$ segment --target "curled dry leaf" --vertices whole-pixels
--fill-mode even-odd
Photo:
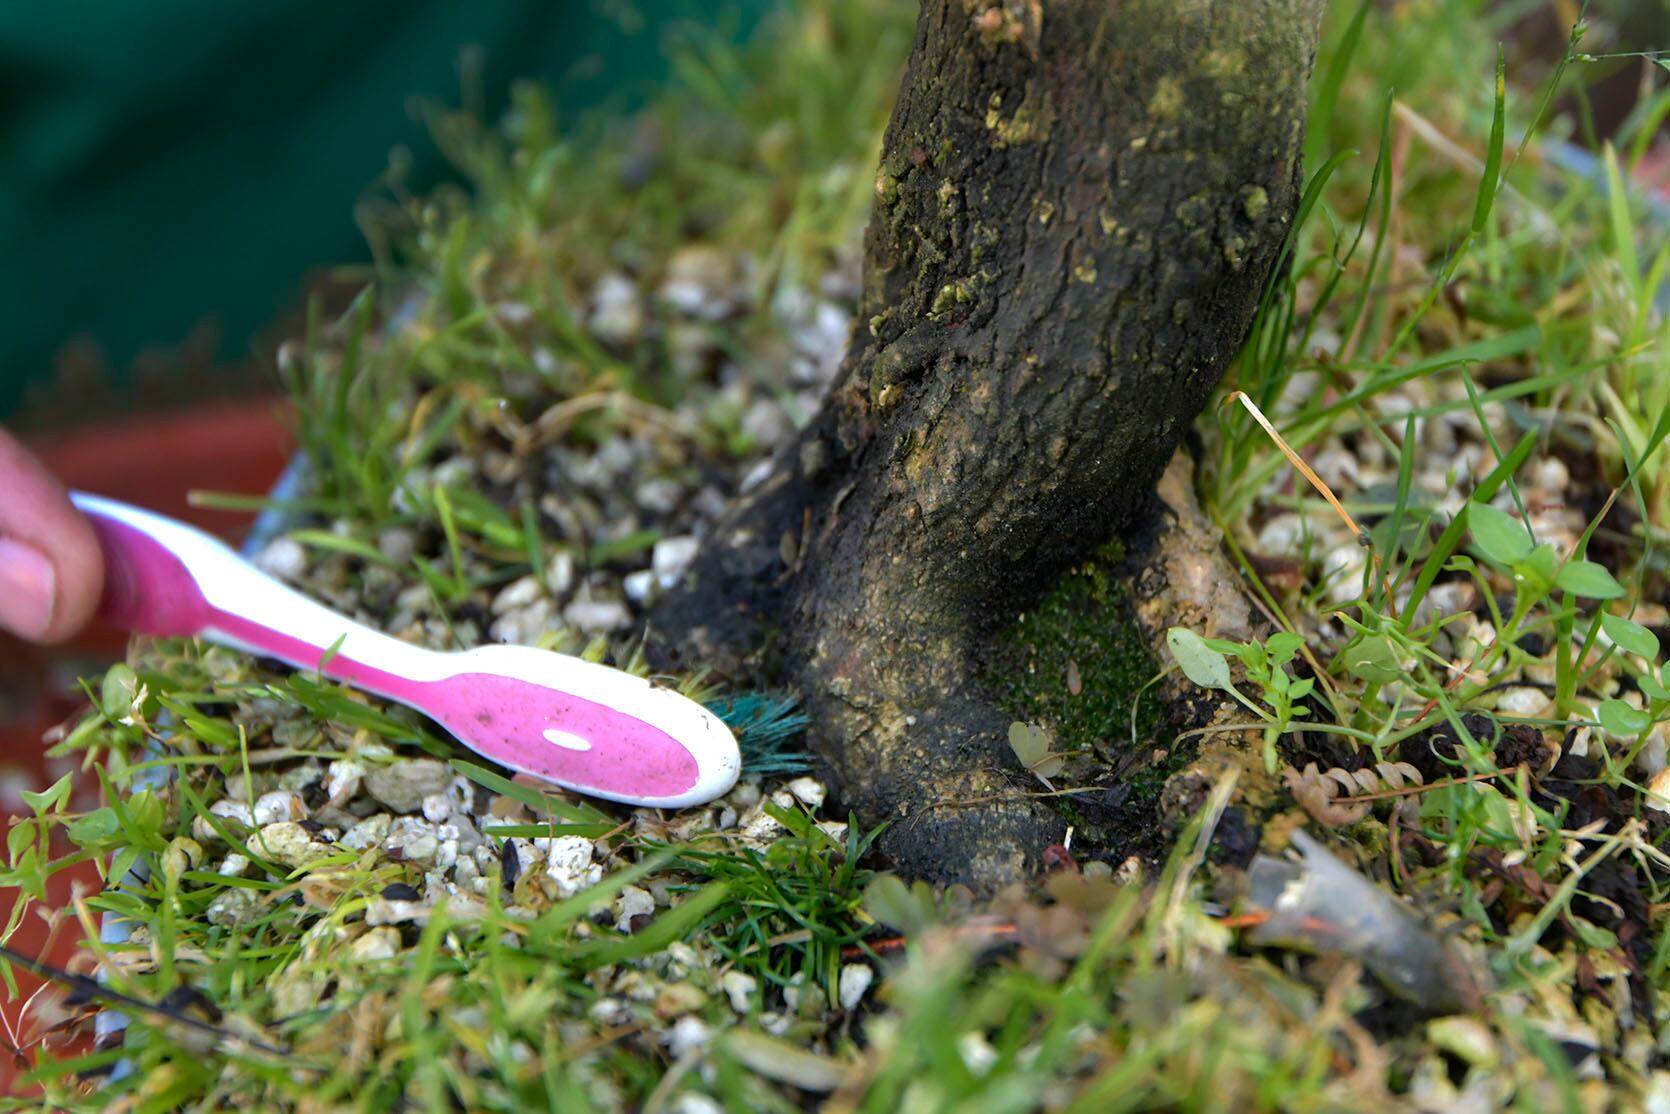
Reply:
[[[1422,774],[1407,762],[1379,762],[1374,767],[1350,771],[1337,767],[1321,772],[1313,761],[1301,771],[1289,766],[1283,770],[1283,780],[1294,799],[1316,821],[1328,827],[1340,827],[1362,820],[1372,810],[1372,801],[1350,800],[1360,795],[1400,789],[1408,785],[1423,784]]]

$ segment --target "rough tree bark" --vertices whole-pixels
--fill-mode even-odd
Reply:
[[[893,820],[881,846],[914,875],[992,885],[1024,873],[1064,824],[1029,795],[1006,740],[1008,721],[978,683],[980,656],[994,628],[1025,607],[1056,574],[1129,526],[1244,336],[1297,202],[1306,82],[1323,0],[924,0],[904,83],[886,135],[866,243],[864,300],[847,360],[820,414],[777,459],[770,478],[739,501],[701,555],[685,590],[663,602],[653,627],[681,633],[687,657],[738,673],[773,672],[799,689],[842,797],[867,821]]]

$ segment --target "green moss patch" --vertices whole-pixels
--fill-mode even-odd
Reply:
[[[1018,616],[996,639],[985,671],[1004,708],[1021,720],[1040,723],[1053,733],[1057,749],[1068,754],[1097,756],[1114,763],[1136,751],[1165,745],[1157,736],[1161,707],[1150,691],[1144,700],[1144,687],[1161,669],[1134,628],[1129,603],[1115,573],[1122,554],[1116,545],[1105,548],[1095,559],[1065,572],[1037,605]]]

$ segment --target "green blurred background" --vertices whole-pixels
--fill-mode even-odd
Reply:
[[[318,267],[368,258],[355,210],[380,187],[386,197],[392,154],[404,189],[423,190],[446,173],[416,108],[425,101],[477,108],[490,120],[503,109],[512,79],[532,78],[550,86],[567,121],[591,106],[630,107],[661,80],[668,36],[706,24],[716,6],[693,0],[159,0],[64,0],[55,4],[0,4],[0,337],[0,421],[41,422],[97,406],[120,411],[135,404],[134,364],[151,369],[149,394],[188,393],[187,369],[250,363],[252,340],[297,306],[303,279]],[[723,4],[722,34],[743,37],[767,0]]]

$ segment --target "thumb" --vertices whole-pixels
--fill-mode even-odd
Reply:
[[[88,621],[99,601],[103,580],[103,557],[90,522],[73,507],[62,485],[17,441],[0,428],[0,627],[31,641],[54,643],[70,637]]]

